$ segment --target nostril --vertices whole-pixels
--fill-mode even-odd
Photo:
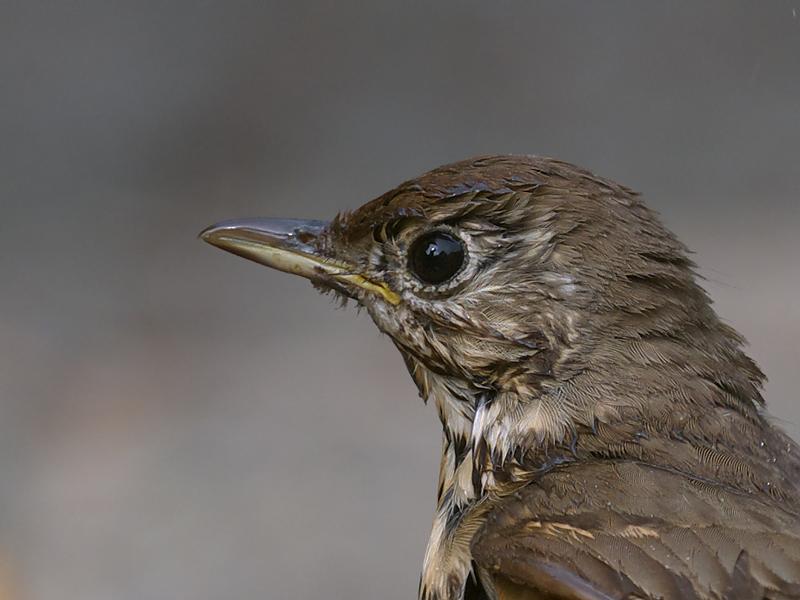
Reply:
[[[308,244],[312,242],[316,239],[315,235],[306,231],[300,230],[295,230],[294,235],[299,242],[306,244]]]

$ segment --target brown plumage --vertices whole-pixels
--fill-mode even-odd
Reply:
[[[436,517],[423,566],[419,595],[424,600],[569,598],[580,599],[667,598],[729,599],[800,598],[800,447],[769,422],[761,395],[763,373],[742,350],[743,339],[717,317],[694,272],[686,250],[633,191],[564,162],[536,157],[490,156],[437,168],[328,223],[263,220],[228,222],[204,231],[206,241],[262,263],[308,277],[320,288],[357,300],[398,347],[423,398],[434,401],[444,430]]]

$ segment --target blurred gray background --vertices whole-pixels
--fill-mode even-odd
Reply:
[[[770,377],[767,394],[774,416],[796,437],[800,436],[800,407],[796,390],[800,357],[800,2],[283,2],[3,2],[0,6],[0,505],[0,598],[130,600],[249,598],[412,599],[433,512],[440,429],[434,410],[423,406],[391,343],[354,311],[337,311],[304,282],[222,253],[196,240],[198,230],[222,218],[256,215],[331,218],[436,165],[480,153],[540,153],[570,160],[640,190],[694,251],[721,315],[751,340],[751,351]]]

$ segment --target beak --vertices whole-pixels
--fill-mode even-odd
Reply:
[[[199,234],[201,239],[217,247],[255,262],[323,284],[333,284],[345,290],[354,286],[378,295],[391,304],[398,305],[401,297],[384,283],[374,281],[356,271],[352,266],[323,257],[318,253],[316,241],[328,223],[323,221],[311,220],[254,218],[225,221],[209,227]]]

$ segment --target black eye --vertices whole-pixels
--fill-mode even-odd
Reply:
[[[458,238],[444,231],[434,231],[422,235],[413,242],[408,251],[408,266],[412,273],[424,283],[433,284],[439,284],[445,282],[451,278],[459,271],[463,264],[465,256],[464,246]]]

